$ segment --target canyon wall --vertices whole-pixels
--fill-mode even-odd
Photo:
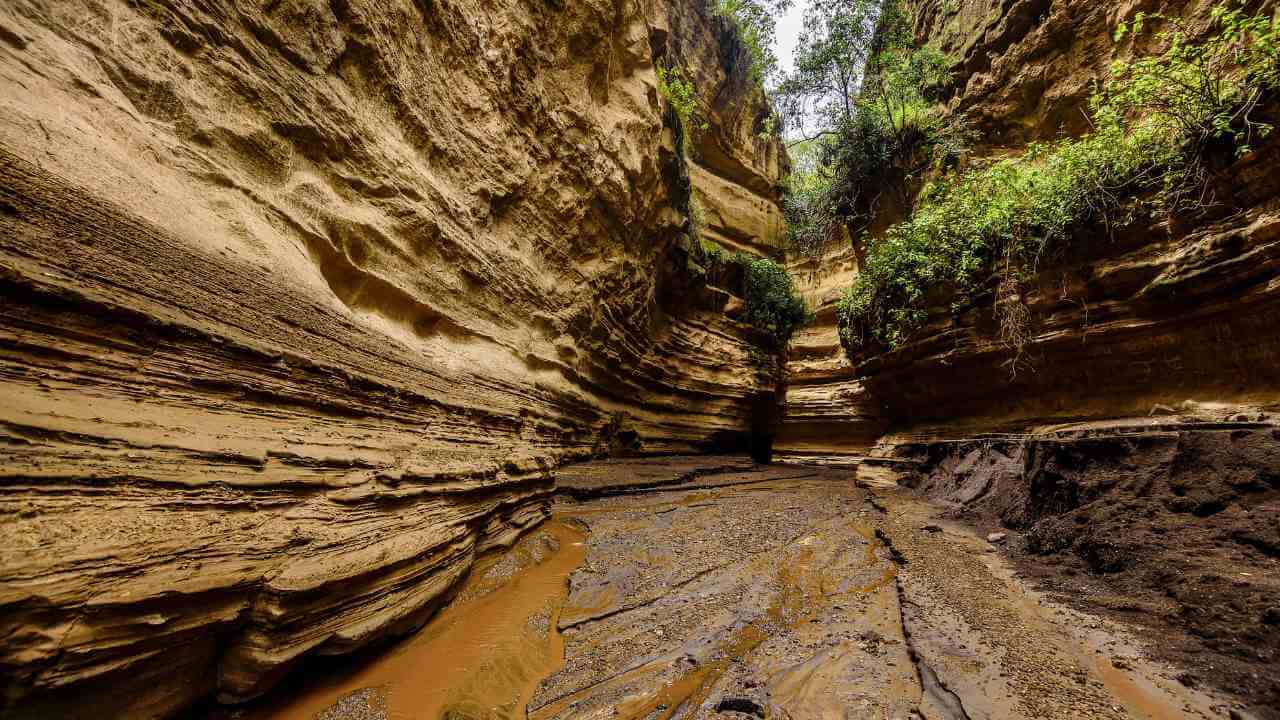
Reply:
[[[948,515],[995,534],[1022,571],[1067,602],[1140,628],[1150,655],[1181,669],[1184,684],[1203,682],[1235,696],[1240,716],[1273,717],[1280,704],[1274,600],[1280,589],[1280,233],[1280,143],[1273,135],[1242,157],[1211,157],[1204,209],[1167,216],[1138,210],[1127,223],[1080,223],[1065,252],[1045,259],[1017,297],[1000,296],[998,276],[971,298],[936,293],[925,327],[900,346],[849,353],[840,345],[835,304],[857,276],[861,246],[843,238],[829,242],[821,260],[793,260],[791,267],[817,311],[817,322],[798,336],[789,354],[784,418],[775,457],[856,465],[860,482],[905,484],[930,497]],[[1019,153],[1031,142],[1087,133],[1086,101],[1112,61],[1148,52],[1150,36],[1115,44],[1111,29],[1140,10],[1183,15],[1196,33],[1206,28],[1210,2],[1178,0],[1108,3],[1085,0],[926,0],[915,3],[917,41],[933,43],[952,58],[954,74],[947,109],[965,114],[977,133],[972,155],[979,160]],[[1021,351],[1001,341],[995,305],[1011,301],[1026,306],[1030,339]],[[1275,124],[1280,118],[1280,99],[1268,97],[1254,118]],[[1247,11],[1276,13],[1275,2],[1252,2]]]
[[[862,455],[888,432],[885,442],[969,437],[979,433],[1016,433],[1058,424],[1155,415],[1213,421],[1242,417],[1254,420],[1280,408],[1280,328],[1274,321],[1280,306],[1280,184],[1269,170],[1280,157],[1280,145],[1271,139],[1243,158],[1217,166],[1209,191],[1215,205],[1203,214],[1173,218],[1143,217],[1121,229],[1098,224],[1079,227],[1070,253],[1046,263],[1021,296],[1032,317],[1031,341],[1021,354],[999,341],[994,313],[996,282],[976,298],[933,308],[926,328],[898,349],[847,356],[838,339],[834,305],[856,275],[857,256],[847,241],[831,242],[822,261],[795,262],[792,266],[817,311],[818,322],[797,338],[789,360],[786,415],[776,451],[791,457]],[[1094,3],[1080,0],[924,0],[915,4],[917,40],[937,46],[953,60],[953,80],[948,110],[965,114],[978,136],[972,153],[979,158],[1019,152],[1028,142],[1077,135],[1088,130],[1087,102],[1095,81],[1107,78],[1110,62],[1150,51],[1151,34],[1114,43],[1113,27],[1140,11],[1182,15],[1198,30],[1205,30],[1211,1]],[[1276,102],[1261,107],[1260,120],[1279,116]],[[1274,11],[1274,4],[1254,1],[1247,9]]]
[[[760,134],[768,105],[747,76],[748,58],[732,27],[697,1],[282,0],[268,3],[170,0],[16,0],[0,8],[0,668],[5,717],[151,717],[171,714],[203,697],[237,701],[261,694],[304,657],[352,651],[421,624],[481,552],[505,544],[547,515],[556,464],[618,447],[649,452],[690,451],[766,433],[778,379],[761,358],[756,331],[731,317],[733,295],[689,277],[681,244],[690,182],[711,210],[713,231],[743,250],[777,252],[778,180],[787,163],[778,138]],[[656,89],[656,63],[685,65],[706,102],[689,164],[680,159],[673,122]]]

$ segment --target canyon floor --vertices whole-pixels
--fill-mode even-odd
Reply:
[[[746,459],[709,457],[603,461],[562,469],[553,519],[523,537],[511,550],[486,558],[461,586],[451,604],[412,637],[357,658],[312,666],[253,706],[205,711],[209,718],[355,720],[386,718],[710,718],[1091,718],[1254,717],[1254,708],[1212,691],[1212,670],[1196,669],[1205,682],[1188,682],[1188,669],[1167,663],[1160,630],[1127,624],[1051,593],[978,529],[948,520],[944,508],[895,485],[860,482],[850,468],[753,465]]]

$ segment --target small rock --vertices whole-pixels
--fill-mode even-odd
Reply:
[[[761,718],[765,717],[764,708],[758,703],[748,698],[725,698],[716,705],[716,713],[732,712],[756,716]]]
[[[1000,532],[988,534],[986,538],[989,543],[995,544],[1004,542],[1007,538],[1007,533]]]
[[[942,528],[940,526],[932,524],[927,524],[929,525],[924,525],[921,529],[926,532],[933,533],[937,533],[942,532]]]
[[[1128,670],[1132,668],[1125,659],[1121,658],[1114,658],[1112,661],[1112,665],[1116,668],[1122,670]]]
[[[1262,622],[1267,625],[1280,625],[1280,606],[1270,606],[1262,613]]]

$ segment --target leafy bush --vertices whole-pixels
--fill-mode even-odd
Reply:
[[[811,317],[804,300],[799,294],[791,277],[783,267],[771,259],[761,258],[739,251],[731,253],[712,240],[702,239],[691,244],[690,253],[702,273],[733,265],[742,268],[744,283],[743,290],[745,307],[743,320],[767,334],[776,350],[785,348],[795,330],[809,321]]]
[[[794,70],[782,79],[775,94],[775,102],[784,120],[793,127],[805,130],[810,125],[816,125],[826,131],[849,122],[855,113],[855,104],[862,79],[875,54],[888,45],[880,38],[889,38],[895,46],[904,39],[895,0],[808,0],[794,53]]]
[[[1280,86],[1276,55],[1277,21],[1218,9],[1213,16],[1222,32],[1199,47],[1189,45],[1176,24],[1162,35],[1170,48],[1160,55],[1116,66],[1110,86],[1096,92],[1090,104],[1095,131],[1078,139],[1032,145],[1023,156],[972,169],[926,188],[912,217],[890,229],[881,240],[869,242],[866,265],[838,307],[843,344],[852,351],[873,340],[895,349],[925,322],[932,288],[973,295],[984,287],[996,264],[1003,262],[1006,289],[1017,286],[1010,276],[1033,271],[1044,256],[1065,245],[1078,223],[1101,218],[1140,192],[1162,189],[1162,198],[1175,198],[1197,177],[1188,171],[1205,142],[1225,138],[1240,142],[1270,129],[1247,118],[1263,90]],[[1005,323],[1026,320],[1014,313],[1002,316],[1002,334],[1019,344],[1026,333]]]
[[[774,15],[785,10],[790,4],[790,0],[715,0],[714,13],[730,21],[751,58],[749,73],[751,79],[761,86],[778,70],[778,60],[773,50],[776,28]]]
[[[689,234],[694,243],[705,242],[703,238],[706,232],[707,224],[705,210],[700,199],[696,193],[691,191],[688,204]]]
[[[1280,78],[1280,17],[1250,16],[1222,4],[1212,9],[1211,18],[1217,33],[1211,40],[1198,44],[1189,41],[1190,32],[1182,19],[1138,13],[1131,23],[1120,23],[1114,36],[1118,43],[1128,34],[1141,34],[1148,23],[1162,25],[1155,38],[1165,46],[1164,52],[1128,63],[1118,62],[1112,66],[1112,79],[1095,103],[1102,111],[1126,117],[1147,116],[1160,123],[1178,128],[1186,139],[1197,145],[1225,139],[1232,140],[1241,154],[1248,153],[1251,139],[1271,133],[1271,126],[1253,121],[1251,115],[1265,90],[1276,87]]]
[[[895,0],[813,0],[807,10],[797,52],[796,71],[782,81],[777,93],[783,117],[793,123],[810,118],[813,111],[825,126],[804,150],[817,159],[794,173],[784,205],[792,247],[816,257],[835,226],[868,220],[882,194],[889,191],[900,206],[907,206],[922,173],[959,155],[970,137],[964,117],[947,115],[935,100],[949,80],[950,60],[934,48],[913,46],[910,17]]]
[[[747,256],[737,256],[735,261],[743,265],[746,277],[744,320],[768,334],[777,349],[785,348],[795,330],[810,321],[811,317],[804,299],[800,296],[791,277],[782,266],[767,258],[751,258]]]
[[[878,54],[872,64],[853,117],[839,126],[828,145],[826,162],[835,169],[832,188],[827,201],[832,207],[832,214],[847,222],[865,221],[874,210],[875,198],[884,193],[895,193],[901,205],[908,205],[918,179],[926,170],[942,167],[962,153],[970,139],[971,133],[963,116],[949,116],[930,98],[949,78],[949,61],[934,49],[891,47]]]
[[[819,260],[833,223],[829,198],[831,194],[835,176],[832,166],[822,163],[819,154],[821,149],[815,141],[804,141],[791,147],[792,171],[784,185],[783,206],[789,250]]]
[[[984,285],[997,259],[1006,258],[1016,267],[1034,266],[1041,255],[1066,240],[1075,224],[1117,206],[1120,196],[1158,183],[1162,169],[1173,167],[1179,154],[1177,139],[1151,124],[1129,134],[1115,124],[1082,139],[1032,147],[1024,157],[997,161],[925,189],[922,201],[911,218],[889,229],[883,238],[869,243],[865,266],[839,306],[842,339],[851,350],[872,339],[896,348],[925,321],[929,289],[941,287],[972,294]]]
[[[701,258],[706,267],[712,267],[726,263],[727,254],[723,247],[713,241],[704,239],[699,242],[699,247]]]
[[[681,136],[680,151],[687,157],[690,151],[691,133],[695,126],[705,131],[707,124],[700,116],[700,100],[691,78],[687,78],[680,67],[674,66],[669,68],[657,67],[658,93],[665,99],[679,120]]]

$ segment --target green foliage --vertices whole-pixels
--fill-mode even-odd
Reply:
[[[930,98],[949,80],[949,61],[945,55],[931,47],[895,47],[885,49],[876,55],[865,80],[859,103],[860,110],[876,115],[879,121],[890,132],[899,133],[914,125],[918,126],[925,122],[925,116],[939,114]]]
[[[715,242],[704,238],[691,244],[689,253],[701,272],[711,272],[731,266],[739,266],[743,272],[745,309],[743,319],[766,334],[775,349],[785,348],[795,330],[811,320],[806,303],[799,294],[791,277],[783,267],[771,259],[761,258],[739,251],[731,253]]]
[[[734,259],[743,265],[746,276],[744,320],[768,334],[775,346],[780,349],[785,348],[795,330],[812,320],[804,299],[799,294],[791,277],[782,266],[770,259],[739,256]]]
[[[827,129],[850,122],[854,114],[854,106],[863,72],[874,51],[873,46],[885,0],[809,0],[803,16],[803,25],[794,53],[794,70],[781,81],[775,94],[775,101],[784,120],[789,126],[803,128],[807,119]]]
[[[705,271],[715,270],[733,265],[745,265],[754,257],[741,251],[731,253],[713,240],[703,238],[691,247],[691,252],[696,260]]]
[[[810,140],[795,144],[790,149],[793,169],[784,186],[783,206],[789,250],[819,260],[829,233],[834,224],[827,199],[831,196],[835,175],[832,166],[822,163],[819,155],[820,149],[816,141]]]
[[[870,65],[852,120],[838,127],[828,161],[836,167],[835,199],[845,215],[855,212],[857,199],[876,192],[890,191],[898,193],[906,205],[913,180],[928,168],[940,167],[963,152],[972,136],[963,116],[948,115],[932,98],[949,79],[949,60],[935,49],[928,47],[889,46],[877,54]]]
[[[689,155],[692,130],[696,127],[706,131],[707,124],[700,114],[700,100],[691,78],[686,78],[684,71],[678,65],[669,68],[657,67],[658,88],[659,93],[667,102],[680,121],[681,143],[680,150],[685,156]]]
[[[1159,199],[1174,199],[1196,179],[1197,152],[1208,142],[1225,138],[1239,143],[1269,130],[1247,119],[1262,90],[1278,87],[1275,19],[1248,18],[1230,11],[1217,10],[1214,16],[1223,32],[1199,46],[1189,45],[1178,28],[1162,33],[1169,49],[1160,55],[1117,66],[1110,86],[1096,92],[1090,104],[1095,131],[1081,138],[1030,147],[1024,155],[963,172],[926,188],[912,217],[890,229],[881,240],[869,242],[865,267],[838,307],[843,343],[852,351],[872,340],[896,348],[924,324],[932,293],[972,295],[982,290],[999,262],[1007,275],[1034,270],[1042,258],[1064,247],[1080,223],[1108,219],[1108,214],[1144,191],[1160,190]],[[1019,335],[1018,329],[1001,329],[1007,335]],[[1117,37],[1135,30],[1127,25]]]
[[[774,15],[785,11],[790,5],[790,0],[714,0],[714,13],[730,21],[735,28],[739,38],[752,58],[749,71],[750,79],[762,86],[778,71],[778,60],[773,51],[776,29]]]
[[[1142,116],[1178,128],[1189,141],[1198,145],[1220,140],[1230,140],[1241,154],[1247,153],[1253,138],[1266,136],[1273,128],[1250,118],[1264,90],[1280,85],[1280,16],[1249,16],[1226,5],[1218,5],[1210,12],[1216,35],[1201,44],[1190,41],[1190,31],[1180,18],[1138,13],[1132,22],[1119,24],[1114,37],[1119,43],[1128,35],[1140,35],[1149,24],[1162,27],[1154,36],[1165,49],[1160,54],[1113,64],[1111,83],[1095,98],[1094,111],[1129,117]]]
[[[997,260],[1009,256],[1017,267],[1034,267],[1040,257],[1067,240],[1075,224],[1117,207],[1122,196],[1154,185],[1179,157],[1177,139],[1149,125],[1128,134],[1119,126],[1110,126],[1084,138],[1033,148],[1023,157],[998,161],[925,188],[922,201],[910,219],[891,228],[882,239],[869,242],[865,266],[839,306],[842,338],[849,349],[859,347],[871,339],[896,348],[924,323],[931,288],[944,288],[970,295],[983,287]]]
[[[690,193],[688,210],[689,214],[689,235],[695,243],[702,242],[706,232],[707,224],[705,210],[699,197],[694,191]]]
[[[726,263],[728,256],[724,248],[714,241],[702,239],[699,243],[701,257],[706,267],[714,267]]]
[[[784,118],[793,124],[816,116],[825,128],[802,150],[816,159],[795,169],[783,204],[792,248],[816,257],[835,226],[865,219],[883,192],[895,193],[900,204],[906,205],[917,178],[928,168],[944,165],[963,151],[971,136],[963,117],[947,115],[935,100],[949,79],[951,60],[931,47],[914,48],[909,18],[896,0],[814,0],[807,10],[794,73],[784,80],[777,93]]]

